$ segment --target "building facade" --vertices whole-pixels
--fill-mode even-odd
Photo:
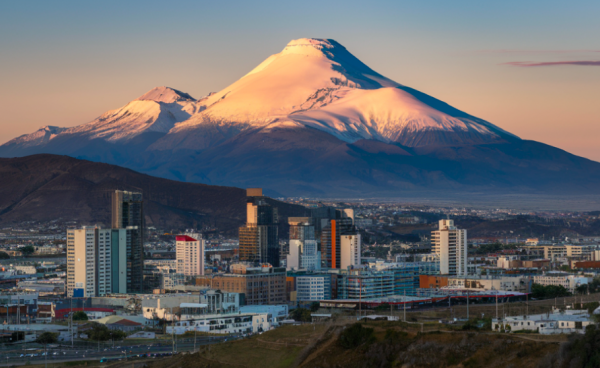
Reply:
[[[127,293],[127,245],[131,238],[130,229],[102,229],[97,226],[85,226],[80,229],[68,229],[67,234],[67,278],[66,289],[68,297],[85,297],[102,296],[114,293]]]
[[[440,270],[441,274],[450,275],[467,275],[467,231],[463,229],[459,229],[454,226],[454,221],[449,219],[439,220],[439,230],[432,232],[432,252],[438,254],[440,261]]]
[[[125,229],[130,230],[129,238],[125,252],[127,261],[126,281],[127,293],[144,293],[143,280],[144,272],[143,268],[144,262],[144,253],[143,249],[145,228],[144,224],[143,203],[143,198],[142,193],[116,190],[113,194],[112,201],[112,229]]]
[[[360,234],[354,234],[350,235],[341,235],[340,238],[341,255],[340,253],[341,261],[341,268],[346,269],[349,267],[359,267],[361,263],[361,252],[362,240]]]
[[[195,276],[204,275],[204,260],[205,254],[204,240],[196,236],[196,238],[186,235],[181,235],[176,237],[177,273],[187,276]]]
[[[286,272],[285,268],[279,267],[248,267],[241,264],[231,265],[231,273],[207,275],[196,279],[196,285],[229,292],[244,294],[245,304],[250,305],[271,304],[286,304]]]
[[[262,190],[258,188],[247,189],[247,221],[246,226],[239,228],[239,257],[240,261],[250,263],[256,266],[269,263],[268,264],[278,268],[280,261],[280,249],[278,233],[278,210],[267,203],[266,199],[262,194]]]
[[[324,221],[324,225],[322,226],[321,239],[322,265],[327,268],[336,269],[342,269],[342,252],[341,239],[342,235],[357,235],[358,231],[354,225],[354,218],[349,216],[353,214],[351,211],[341,210],[335,210],[335,218]]]
[[[288,270],[293,270],[304,269],[312,271],[318,271],[321,267],[321,254],[318,250],[318,245],[315,236],[315,229],[311,218],[307,217],[290,217],[288,220],[290,228],[289,253],[286,258],[286,265]]]
[[[556,275],[546,274],[544,275],[534,276],[533,281],[535,284],[539,284],[545,286],[562,286],[569,291],[573,293],[577,287],[588,284],[588,279],[589,278],[575,275]]]
[[[312,275],[297,276],[295,279],[296,287],[296,301],[310,301],[327,300],[331,299],[331,275],[325,274],[321,275],[316,274]]]

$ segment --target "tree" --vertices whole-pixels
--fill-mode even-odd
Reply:
[[[90,340],[99,341],[107,341],[112,339],[119,340],[124,338],[128,335],[124,332],[119,330],[110,330],[107,326],[97,323],[93,322],[90,329],[86,333]]]
[[[370,328],[363,327],[360,323],[356,323],[348,327],[341,333],[338,341],[343,348],[348,349],[355,348],[363,344],[372,342],[376,339],[373,335],[374,330]]]
[[[21,248],[20,249],[24,256],[27,256],[33,254],[35,251],[35,247],[29,245]]]
[[[570,296],[571,294],[566,288],[560,285],[559,286],[555,285],[549,285],[545,286],[538,284],[532,284],[532,297],[540,299],[561,297]]]
[[[58,334],[50,332],[44,332],[37,338],[36,342],[37,342],[44,345],[56,343],[58,340]]]
[[[88,317],[86,313],[83,311],[78,311],[73,313],[73,320],[76,321],[88,321]]]
[[[10,256],[5,252],[1,252],[0,250],[0,259],[10,259]]]
[[[310,322],[312,319],[310,310],[303,308],[296,308],[290,312],[290,315],[294,320],[302,322]]]
[[[311,312],[315,312],[319,310],[320,305],[319,302],[312,302],[310,306],[310,310]]]
[[[390,311],[390,304],[386,303],[383,303],[378,306],[374,308],[375,310],[379,312],[384,311],[382,312]]]

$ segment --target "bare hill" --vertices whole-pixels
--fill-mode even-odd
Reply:
[[[81,223],[98,223],[106,225],[110,223],[111,209],[110,205],[111,193],[117,189],[143,192],[145,203],[145,214],[147,225],[165,228],[177,228],[210,226],[225,231],[235,232],[238,226],[245,222],[245,190],[238,188],[179,182],[150,176],[117,166],[77,159],[65,156],[41,154],[25,157],[8,159],[0,158],[0,223],[13,223],[25,221],[77,220]],[[304,215],[304,208],[272,200],[272,204],[279,208],[281,223],[285,223],[288,216]]]

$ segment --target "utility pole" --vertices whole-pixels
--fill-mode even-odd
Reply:
[[[194,352],[196,352],[196,343],[197,333],[197,329],[194,322],[193,321],[194,325],[194,330],[195,334],[194,341]]]
[[[404,304],[404,314],[403,319],[404,317],[404,322],[406,322],[406,290],[404,290],[404,296],[403,300]]]
[[[71,330],[71,336],[72,348],[74,348],[74,340],[73,336],[74,332],[73,319],[73,296],[71,296],[70,301],[71,309],[70,307],[70,312]]]
[[[467,320],[469,320],[469,291],[467,291]]]
[[[528,312],[528,294],[526,294],[526,315],[530,314]]]
[[[496,318],[498,321],[498,295],[496,291]]]
[[[361,277],[361,272],[359,269],[359,276],[358,280],[359,286],[359,321],[362,317],[362,282],[360,275]]]

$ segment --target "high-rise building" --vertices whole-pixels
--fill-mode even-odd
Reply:
[[[132,293],[143,293],[143,267],[144,253],[143,249],[144,241],[144,225],[143,202],[142,193],[116,190],[113,194],[112,203],[112,229],[126,229],[130,231],[130,238],[127,242],[127,247],[125,252],[127,263],[127,273],[126,278],[127,292]]]
[[[85,226],[80,229],[71,229],[67,231],[67,296],[84,297],[102,296],[114,293],[126,293],[126,286],[124,281],[126,278],[126,269],[125,258],[123,254],[128,237],[128,229],[102,229],[97,226]]]
[[[349,267],[359,267],[361,263],[361,250],[362,242],[360,234],[352,234],[348,235],[341,235],[340,238],[341,255],[340,253],[341,261],[341,268],[346,269]]]
[[[297,269],[304,269],[314,271],[320,270],[321,258],[316,239],[315,238],[315,229],[312,223],[312,218],[306,217],[290,217],[288,220],[290,228],[289,253],[286,258],[288,270]]]
[[[262,194],[262,190],[258,188],[252,188],[247,190],[247,225],[239,228],[239,257],[240,261],[258,265],[268,263],[275,267],[279,267],[280,257],[280,248],[278,234],[278,210],[267,203],[266,199]]]
[[[341,256],[341,235],[356,235],[359,233],[353,223],[354,219],[348,216],[349,211],[335,210],[336,219],[322,220],[325,226],[322,226],[321,239],[321,244],[322,262],[324,266],[333,269],[338,269],[342,268]]]
[[[449,219],[444,219],[439,221],[439,230],[432,232],[432,252],[439,256],[440,264],[440,273],[446,275],[467,275],[467,230],[461,229],[457,229],[454,225],[454,221]]]
[[[182,274],[186,276],[195,276],[204,275],[204,252],[205,254],[204,240],[199,235],[189,236],[193,234],[185,235],[176,236],[176,244],[177,274]]]
[[[96,269],[96,227],[85,227],[81,229],[71,230],[67,230],[67,296],[77,296],[81,297],[96,296],[96,279],[95,275]]]

